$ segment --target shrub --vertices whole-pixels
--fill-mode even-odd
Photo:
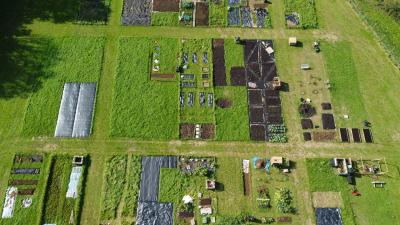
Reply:
[[[293,201],[292,195],[290,190],[286,188],[282,188],[277,192],[275,193],[275,197],[277,205],[278,211],[282,213],[293,213],[295,212],[295,208],[292,205],[292,199]]]

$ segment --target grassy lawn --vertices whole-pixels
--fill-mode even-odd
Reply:
[[[23,134],[29,136],[53,136],[57,120],[58,112],[64,84],[66,82],[96,82],[99,80],[102,63],[104,38],[57,38],[55,39],[46,39],[42,41],[46,43],[47,48],[40,57],[44,58],[42,73],[45,73],[37,85],[37,90],[31,96],[26,111],[23,129]]]
[[[9,224],[36,224],[40,223],[41,217],[41,209],[43,202],[49,170],[51,158],[49,154],[45,154],[44,157],[43,163],[29,163],[25,162],[17,163],[12,163],[12,158],[10,161],[12,166],[8,163],[4,163],[4,165],[9,167],[4,169],[9,177],[6,178],[5,181],[10,180],[16,180],[20,179],[29,180],[38,180],[38,185],[14,185],[19,189],[36,188],[34,195],[28,196],[18,195],[16,200],[16,204],[14,210],[14,214],[12,219],[8,219],[2,220],[2,224],[6,225]],[[13,168],[38,168],[41,170],[40,174],[31,175],[13,174],[9,172]],[[17,204],[29,197],[32,198],[32,205],[28,208],[23,208],[21,204]],[[5,191],[2,187],[1,192],[1,199],[0,203],[3,205]]]
[[[383,9],[379,7],[379,1],[373,0],[352,0],[348,2],[350,2],[355,9],[372,29],[376,34],[378,38],[385,48],[389,53],[391,57],[397,65],[400,65],[400,30],[399,21],[397,21],[392,17],[386,13]]]
[[[249,140],[250,135],[249,132],[249,127],[247,99],[247,91],[246,87],[216,87],[215,90],[215,94],[216,100],[223,98],[229,99],[232,103],[232,106],[229,108],[221,108],[217,106],[215,111],[217,136],[217,140],[241,140],[239,141]]]
[[[304,29],[307,29],[318,28],[317,14],[316,10],[315,1],[313,0],[299,0],[301,1],[293,0],[285,0],[285,14],[288,15],[292,13],[298,13],[300,18],[300,24],[297,26]]]
[[[334,111],[336,115],[336,122],[339,126],[350,127],[358,127],[362,126],[362,120],[369,119],[364,104],[364,100],[360,91],[358,72],[354,63],[351,48],[352,48],[351,44],[344,42],[331,43],[323,42],[323,53],[325,60],[328,75],[332,86],[331,91],[333,106]],[[348,120],[343,119],[343,115],[350,115]]]
[[[112,107],[111,130],[111,135],[119,137],[132,137],[142,139],[178,139],[179,106],[178,102],[179,90],[178,84],[174,82],[166,82],[150,81],[150,53],[152,40],[144,38],[121,38],[119,45],[119,61],[115,83],[113,102]],[[164,39],[168,42],[176,42],[176,39]],[[173,58],[179,50],[176,49],[175,55],[167,55]]]

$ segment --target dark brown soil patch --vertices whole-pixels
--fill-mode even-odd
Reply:
[[[226,78],[225,57],[224,59],[224,40],[222,39],[214,39],[213,42],[213,73],[214,85],[217,86],[225,86],[227,85]]]
[[[322,117],[323,129],[335,129],[335,124],[333,114],[322,114]]]
[[[18,192],[19,195],[33,195],[35,191],[35,189],[19,189]]]
[[[204,139],[214,139],[215,133],[215,126],[212,124],[203,124],[201,127],[202,131],[201,134],[201,138]]]
[[[262,105],[262,95],[261,90],[250,90],[248,91],[249,95],[249,101],[250,105]]]
[[[22,180],[9,180],[8,183],[10,185],[36,185],[38,184],[38,180],[24,180],[20,179]]]
[[[301,123],[302,129],[313,129],[313,123],[311,119],[301,119]]]
[[[250,125],[250,136],[251,140],[260,141],[264,141],[266,137],[266,129],[264,125]]]
[[[263,108],[250,108],[250,122],[253,123],[263,123],[264,121],[264,112]]]
[[[344,142],[349,142],[349,136],[347,128],[341,128],[339,129],[340,131],[341,141]]]
[[[244,67],[232,67],[230,72],[231,76],[231,85],[234,86],[246,86],[246,82],[245,71]]]
[[[362,142],[360,132],[361,131],[357,128],[352,128],[353,141],[356,143],[360,143]]]
[[[171,79],[175,78],[175,74],[151,74],[151,79]]]
[[[193,124],[180,124],[180,138],[183,139],[192,139],[194,138],[195,130],[195,125]]]
[[[322,142],[327,141],[334,141],[336,137],[336,133],[335,132],[319,131],[314,131],[313,133],[314,141],[318,141]]]
[[[311,141],[312,140],[312,136],[310,132],[304,132],[303,135],[304,141]]]
[[[179,4],[180,0],[153,0],[153,11],[164,12],[179,12]]]
[[[197,2],[196,5],[195,23],[196,26],[208,26],[209,24],[209,10],[208,5],[204,2]]]
[[[332,108],[331,103],[322,103],[321,106],[323,110],[331,110]]]
[[[232,103],[230,99],[227,99],[223,98],[221,99],[217,99],[216,102],[217,106],[221,108],[230,108],[232,105]]]
[[[370,129],[363,129],[364,136],[365,140],[367,143],[371,143],[373,142],[373,138],[372,133]]]

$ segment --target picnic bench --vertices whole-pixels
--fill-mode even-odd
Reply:
[[[377,181],[373,181],[375,182],[370,182],[373,184],[374,188],[378,187],[383,188],[385,183],[386,182]]]

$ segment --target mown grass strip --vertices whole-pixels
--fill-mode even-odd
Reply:
[[[229,99],[233,105],[229,108],[221,108],[217,106],[215,111],[217,136],[217,140],[235,140],[242,141],[249,140],[250,135],[249,134],[247,98],[247,92],[246,87],[217,87],[215,89],[216,99]]]
[[[115,219],[117,216],[119,204],[122,198],[123,193],[124,189],[127,163],[127,155],[117,155],[111,157],[107,159],[105,169],[103,188],[101,210],[101,220],[108,220]]]
[[[353,60],[351,43],[341,42],[333,43],[323,42],[323,52],[326,64],[326,66],[330,82],[332,86],[331,90],[333,106],[335,112],[337,116],[342,116],[346,114],[350,116],[350,120],[344,122],[344,124],[356,126],[360,126],[363,120],[368,119],[364,104],[364,100],[360,91],[359,81],[357,71]]]

